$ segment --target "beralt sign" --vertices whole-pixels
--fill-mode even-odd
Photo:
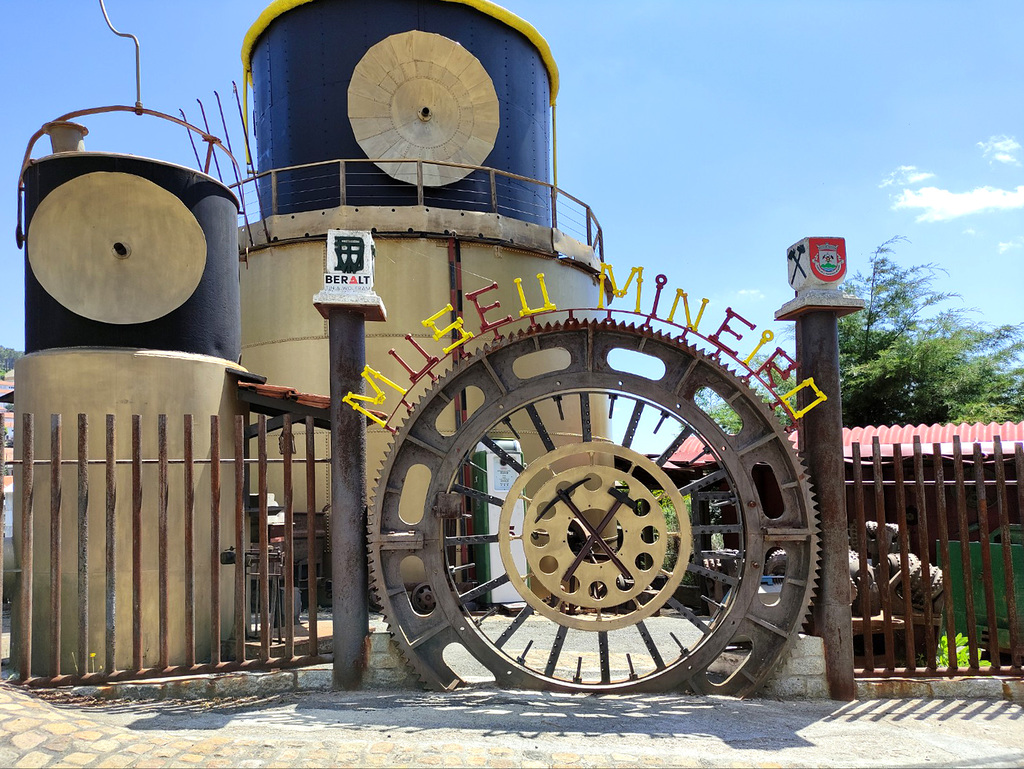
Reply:
[[[371,233],[364,231],[328,230],[324,279],[324,291],[344,293],[371,293],[373,289],[373,276],[375,256],[375,248]]]

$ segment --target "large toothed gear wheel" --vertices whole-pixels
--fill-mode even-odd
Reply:
[[[720,363],[674,339],[610,322],[573,322],[531,331],[466,358],[434,385],[401,428],[382,470],[370,516],[369,535],[372,581],[382,610],[404,657],[428,687],[448,690],[474,674],[489,673],[502,686],[607,692],[676,690],[744,696],[755,691],[776,667],[805,618],[815,582],[818,543],[817,520],[803,468],[783,430],[759,396]],[[682,470],[668,461],[685,441],[705,460]],[[432,608],[410,595],[409,585],[427,583],[434,599]],[[766,574],[768,556],[785,565]]]

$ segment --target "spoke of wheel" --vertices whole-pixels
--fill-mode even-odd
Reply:
[[[562,649],[569,627],[560,625],[556,634],[552,648],[550,652],[545,670],[545,675],[551,678],[556,668],[558,659]]]
[[[452,491],[474,499],[480,500],[499,508],[503,506],[504,500],[486,493],[482,491],[465,486],[461,484],[453,484]]]
[[[567,505],[573,514],[580,523],[595,540],[596,544],[601,547],[609,558],[613,563],[627,579],[633,579],[632,575],[608,544],[600,537],[599,530],[595,529],[593,524],[587,519],[567,494],[563,491],[559,491],[558,495]]]
[[[666,463],[686,439],[695,434],[692,428],[686,425],[671,443],[655,461],[655,464],[661,467]]]
[[[507,627],[493,644],[500,649],[535,611],[531,605],[527,604],[519,613],[508,627]]]
[[[459,600],[463,603],[467,603],[488,592],[508,582],[511,579],[507,573],[480,585],[464,594],[459,594]]]
[[[554,395],[553,399],[556,405],[558,411],[560,422],[565,420],[564,412],[562,404],[562,395]]]
[[[583,442],[590,442],[592,439],[592,425],[590,411],[590,404],[589,393],[584,392],[580,394],[582,438]]]
[[[488,436],[484,436],[480,442],[495,453],[518,473],[522,473],[525,469],[523,465],[497,444],[493,439]]]
[[[668,598],[668,604],[699,629],[703,635],[708,635],[711,631],[709,626],[704,620],[699,617],[688,607],[679,602],[674,598]]]
[[[608,635],[607,631],[598,631],[599,652],[601,675],[601,683],[610,683],[610,657],[608,643]]]
[[[621,445],[625,448],[630,448],[636,432],[645,404],[641,401],[637,401],[632,412],[623,441]]]
[[[494,534],[450,536],[445,538],[445,546],[463,546],[498,543],[498,534]]]
[[[656,425],[653,431],[653,434],[657,434],[660,429],[662,425],[665,421],[670,415],[667,411],[661,411],[659,420]]]
[[[635,625],[638,630],[651,657],[657,669],[665,667],[664,662],[653,638],[642,620]]]
[[[734,577],[692,563],[687,565],[686,571],[718,581],[731,587],[738,584],[738,580]]]
[[[555,451],[555,446],[551,439],[549,434],[541,418],[534,405],[526,405],[526,411],[530,418],[547,452]]]
[[[700,489],[726,478],[726,470],[718,470],[692,482],[678,489],[679,493],[684,497],[692,494]]]

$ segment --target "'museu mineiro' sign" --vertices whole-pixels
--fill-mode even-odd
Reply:
[[[467,327],[466,319],[455,315],[451,303],[444,305],[436,313],[420,322],[430,332],[439,349],[426,349],[409,334],[404,337],[410,346],[404,357],[394,348],[388,351],[407,373],[411,387],[427,376],[436,379],[433,369],[447,356],[461,353],[461,347],[479,334],[493,333],[495,341],[500,338],[499,329],[522,321],[536,327],[538,317],[561,313],[568,319],[600,313],[640,317],[642,328],[658,327],[674,334],[678,341],[708,347],[711,355],[720,360],[725,356],[747,372],[742,378],[751,386],[760,385],[770,406],[783,408],[796,420],[827,399],[811,378],[795,383],[796,362],[780,347],[755,362],[755,358],[775,337],[768,328],[757,334],[757,325],[729,307],[712,323],[704,317],[711,300],[702,297],[699,306],[691,306],[689,295],[682,289],[666,290],[668,279],[664,274],[656,275],[654,292],[643,292],[644,267],[632,267],[624,283],[617,282],[613,265],[602,263],[599,278],[599,300],[597,308],[559,308],[549,298],[544,272],[536,274],[537,291],[529,298],[521,278],[514,279],[520,304],[517,318],[510,314],[500,317],[500,302],[496,300],[488,304],[486,295],[500,288],[497,282],[465,294],[465,298],[473,308],[473,330]],[[413,405],[405,398],[409,390],[367,364],[362,374],[369,395],[349,392],[342,401],[392,433],[397,431],[389,424],[397,409],[384,419],[381,411],[370,411],[369,406],[382,407],[388,398],[384,386],[400,395],[400,404],[411,410]],[[626,298],[633,288],[636,302],[630,301],[621,309],[605,308],[605,293],[620,299]],[[809,404],[799,409],[794,406],[797,394],[808,387],[815,396]],[[445,316],[452,322],[439,326]]]

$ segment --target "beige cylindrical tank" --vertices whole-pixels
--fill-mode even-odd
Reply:
[[[142,496],[142,634],[144,667],[157,665],[160,653],[158,508],[158,416],[167,414],[167,453],[171,461],[183,457],[183,414],[194,415],[194,456],[199,460],[210,458],[211,415],[220,415],[220,441],[224,455],[233,447],[234,415],[243,413],[236,395],[236,364],[213,357],[182,353],[121,349],[82,349],[45,350],[22,357],[16,364],[16,456],[21,457],[25,438],[21,415],[34,414],[36,462],[50,459],[51,414],[61,415],[63,471],[59,515],[61,530],[61,673],[99,672],[103,667],[108,643],[105,626],[106,490],[105,468],[106,414],[113,414],[116,421],[116,503],[115,507],[116,609],[116,668],[133,668],[133,559],[132,414],[141,416]],[[220,570],[221,637],[226,640],[232,629],[234,566],[215,563],[211,551],[210,464],[195,464],[194,548],[196,660],[210,659],[211,597],[211,568]],[[37,465],[34,479],[32,593],[32,675],[52,675],[51,658],[53,654],[50,543],[51,527],[50,464]],[[168,475],[168,633],[170,666],[185,663],[185,622],[184,479],[182,463],[172,463]],[[78,659],[79,530],[77,449],[79,413],[88,416],[89,493],[88,498],[88,659]],[[221,550],[233,544],[234,494],[225,492],[221,500],[220,533]],[[23,637],[22,618],[15,609],[11,638]],[[222,485],[231,490],[232,465],[222,467]],[[16,472],[15,505],[20,508],[22,475]],[[21,550],[20,511],[15,526],[15,549]],[[12,662],[18,666],[18,644],[12,648]]]

